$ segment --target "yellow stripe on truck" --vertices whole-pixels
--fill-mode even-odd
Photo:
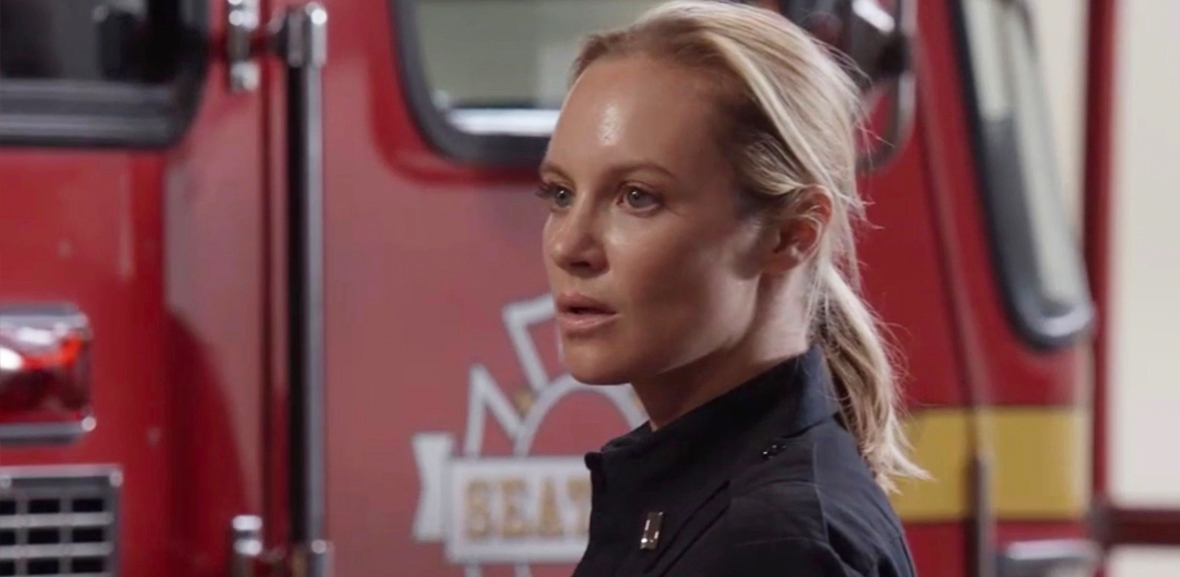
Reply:
[[[908,438],[913,448],[913,457],[931,476],[930,480],[907,479],[898,483],[898,492],[891,496],[895,508],[904,521],[946,521],[962,519],[965,515],[969,497],[967,480],[970,450],[967,414],[963,409],[947,410],[939,409],[912,414],[906,428]]]
[[[976,413],[984,452],[990,463],[990,501],[999,520],[1077,520],[1086,513],[1090,498],[1089,478],[1090,439],[1088,413],[1077,407],[985,407]],[[969,514],[972,411],[961,408],[922,411],[912,415],[907,427],[915,458],[933,477],[930,481],[905,480],[899,483],[899,492],[891,497],[900,516],[907,522],[957,521]]]

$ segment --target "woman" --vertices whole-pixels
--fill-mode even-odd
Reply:
[[[585,44],[545,160],[540,193],[551,210],[543,233],[547,272],[556,299],[563,358],[574,377],[588,384],[631,383],[651,420],[587,457],[593,488],[589,546],[574,576],[913,576],[914,572],[900,524],[884,494],[895,477],[921,473],[907,457],[895,407],[898,392],[874,317],[857,294],[852,225],[863,210],[855,187],[857,96],[853,83],[823,48],[786,20],[767,10],[719,2],[678,2],[657,7],[628,28],[593,35]]]

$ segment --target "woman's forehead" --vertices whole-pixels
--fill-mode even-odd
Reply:
[[[704,76],[683,67],[669,65],[644,57],[636,56],[606,60],[591,65],[576,82],[563,107],[550,147],[550,160],[558,164],[580,163],[602,157],[631,160],[645,158],[675,165],[692,165],[705,161],[711,156],[721,156],[721,151],[713,137],[717,108]]]

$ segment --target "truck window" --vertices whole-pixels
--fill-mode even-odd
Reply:
[[[993,251],[1006,302],[1018,332],[1030,343],[1044,348],[1068,345],[1087,330],[1093,316],[1079,241],[1065,210],[1050,124],[1028,12],[1021,2],[994,0],[960,0],[957,9],[967,90],[978,179],[987,209]]]
[[[396,22],[403,85],[424,137],[440,152],[464,162],[493,165],[529,165],[539,160],[554,125],[581,37],[590,31],[627,24],[647,9],[658,4],[659,0],[392,0]]]
[[[167,145],[180,135],[194,107],[204,65],[204,0],[0,0],[0,145]]]

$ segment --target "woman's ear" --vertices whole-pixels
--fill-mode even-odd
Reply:
[[[780,219],[771,232],[774,245],[765,264],[766,273],[784,273],[794,269],[812,258],[819,247],[832,216],[832,203],[830,195],[822,188],[812,186],[794,193],[802,196],[793,203],[794,209]]]

